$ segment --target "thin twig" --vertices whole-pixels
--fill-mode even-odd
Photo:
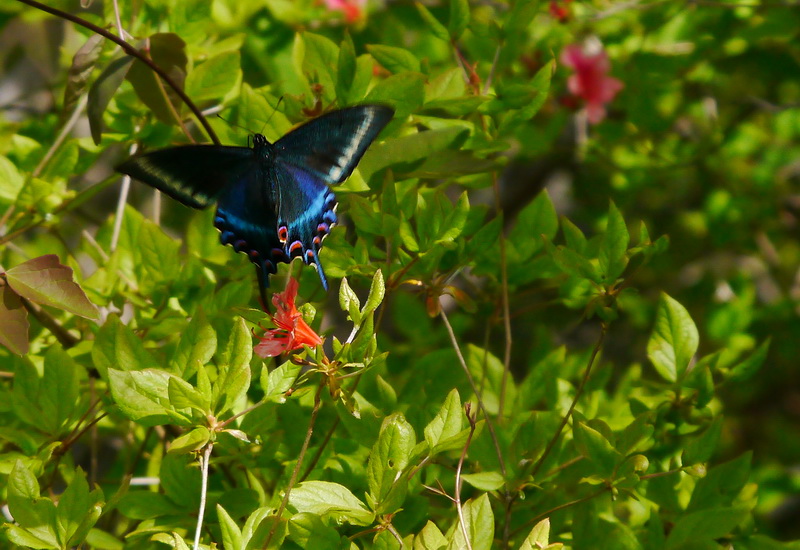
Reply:
[[[52,333],[62,346],[66,349],[73,347],[81,341],[71,334],[43,309],[22,296],[18,296],[25,308],[38,322]]]
[[[610,486],[604,486],[603,488],[585,497],[568,502],[555,507],[534,517],[512,531],[512,535],[514,535],[520,531],[530,526],[534,525],[543,519],[549,517],[556,512],[587,501],[592,499],[610,490]]]
[[[470,372],[462,353],[459,345],[444,309],[440,307],[439,313],[444,323],[460,364],[465,373],[478,402],[480,408],[485,418],[495,449],[503,477],[506,478],[507,472],[497,436],[481,395]]]
[[[72,22],[88,29],[119,45],[125,53],[139,60],[150,68],[170,86],[191,111],[203,127],[208,136],[216,145],[220,145],[219,139],[207,120],[199,109],[186,94],[163,69],[122,38],[84,19],[58,9],[41,3],[35,0],[16,0],[22,3],[50,14]]]
[[[460,527],[468,550],[472,550],[471,540],[467,528],[461,504],[461,489],[463,481],[461,475],[464,461],[476,427],[476,415],[470,415],[470,403],[466,403],[465,407],[466,415],[470,425],[470,431],[461,453],[456,471],[455,482],[455,488],[454,501],[458,514]]]
[[[325,385],[323,381],[319,386],[315,395],[314,405],[306,435],[293,472],[280,505],[276,513],[275,520],[263,548],[268,548],[280,522],[282,514],[286,507],[290,496],[291,490],[294,485],[299,473],[300,468],[302,464],[304,456],[308,448],[313,431],[317,416],[321,407],[321,393]]]
[[[531,472],[531,477],[535,477],[539,470],[557,442],[564,428],[568,422],[573,412],[589,378],[595,361],[603,344],[608,328],[604,321],[601,325],[601,331],[597,342],[593,350],[581,381],[577,389],[574,397],[567,412],[563,418],[557,430],[553,436],[542,454],[534,466]]]
[[[502,423],[504,415],[505,399],[507,386],[510,373],[511,352],[513,340],[512,336],[508,284],[506,241],[504,232],[501,229],[499,237],[499,245],[501,276],[501,291],[505,340],[503,364],[504,367],[501,382],[500,392],[498,402],[498,417]],[[497,173],[493,172],[492,176],[495,201],[496,215],[502,215],[499,185],[499,181],[497,177]]]
[[[200,458],[202,478],[201,479],[201,498],[198,513],[198,517],[195,534],[193,550],[199,550],[200,540],[207,498],[208,474],[210,457],[213,447],[213,442],[209,442]]]
[[[38,177],[42,171],[77,123],[88,101],[88,95],[84,94],[80,98],[70,116],[61,129],[58,135],[51,145],[46,153],[31,173],[30,178]]]

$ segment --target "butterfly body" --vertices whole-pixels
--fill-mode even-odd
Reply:
[[[132,158],[118,167],[119,171],[151,185],[186,205],[203,209],[216,201],[215,227],[220,230],[220,242],[246,254],[257,267],[263,300],[269,275],[277,272],[277,263],[289,263],[296,257],[316,267],[323,286],[327,289],[327,281],[319,259],[319,252],[323,240],[337,220],[335,212],[336,198],[327,185],[344,181],[352,172],[370,144],[392,117],[393,109],[380,105],[361,105],[328,113],[297,128],[272,144],[261,133],[254,136],[252,147],[189,145],[163,149]]]

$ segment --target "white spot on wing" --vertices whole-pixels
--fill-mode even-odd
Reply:
[[[337,160],[337,164],[331,167],[328,174],[328,178],[333,181],[339,181],[345,170],[351,163],[351,161],[357,152],[359,145],[366,134],[366,129],[370,127],[374,118],[374,113],[366,110],[364,119],[356,132],[351,136],[348,144],[342,151]]]

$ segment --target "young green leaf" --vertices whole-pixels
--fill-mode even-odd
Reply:
[[[103,128],[103,115],[115,93],[127,76],[134,61],[133,57],[120,53],[118,58],[112,60],[109,64],[101,73],[89,89],[87,105],[87,116],[92,137],[95,144],[101,144]]]
[[[367,509],[361,501],[354,496],[350,490],[340,484],[323,481],[306,481],[296,486],[291,492],[288,503],[299,512],[306,512],[325,517],[329,517],[338,523],[345,522],[354,525],[368,525],[374,520],[374,514]]]
[[[619,210],[612,201],[609,208],[606,230],[602,238],[598,257],[600,270],[606,284],[612,284],[623,272],[627,264],[626,252],[630,237],[624,220]]]
[[[270,372],[265,365],[262,369],[260,381],[264,392],[264,400],[282,403],[286,401],[284,394],[291,388],[300,372],[301,366],[289,361],[287,361]]]
[[[422,18],[428,26],[433,35],[442,40],[446,41],[450,41],[450,34],[447,28],[439,22],[436,18],[424,5],[416,1],[415,5]]]
[[[245,542],[241,531],[234,520],[230,516],[223,507],[217,504],[216,509],[222,535],[222,539],[223,547],[227,549],[245,549]]]
[[[368,45],[367,49],[372,56],[385,68],[393,73],[400,73],[405,71],[420,72],[420,64],[418,59],[410,51],[398,47],[375,44],[376,45]]]
[[[453,438],[461,432],[464,419],[464,413],[462,409],[460,397],[457,390],[453,389],[449,393],[437,415],[424,429],[425,439],[430,449],[430,453],[433,454],[454,448],[452,446]]]
[[[469,499],[462,507],[462,511],[466,528],[466,534],[469,538],[472,550],[491,550],[493,542],[495,525],[494,517],[488,495],[485,493],[476,499]],[[448,550],[454,550],[468,547],[460,524],[457,520],[448,532],[449,543]]]
[[[686,465],[690,465],[707,462],[709,460],[716,449],[722,432],[723,418],[720,414],[712,422],[701,434],[690,439],[683,452],[682,459],[682,464]]]
[[[367,468],[367,478],[370,500],[375,503],[374,509],[378,514],[394,513],[399,509],[405,496],[405,486],[408,480],[399,478],[401,474],[408,465],[410,456],[416,443],[414,429],[401,413],[397,413],[386,418],[381,427],[381,432],[370,453]],[[403,487],[401,491],[392,491],[399,486]],[[393,493],[393,498],[387,498]]]
[[[468,0],[451,0],[448,26],[449,33],[453,40],[458,39],[467,27],[470,20],[470,8]]]
[[[186,78],[185,92],[193,101],[197,102],[222,98],[241,82],[242,76],[240,55],[240,51],[228,51],[212,57],[191,71]]]
[[[699,341],[698,331],[687,310],[678,302],[666,294],[662,294],[657,313],[655,326],[647,345],[648,356],[659,374],[668,381],[675,382],[683,376],[698,347]]]
[[[374,274],[372,280],[369,294],[363,309],[361,311],[361,315],[368,315],[375,311],[382,302],[385,294],[385,285],[383,275],[381,269],[377,269]]]
[[[207,444],[211,436],[209,429],[203,426],[199,426],[175,439],[170,445],[168,451],[169,454],[178,455],[192,452],[200,450]]]

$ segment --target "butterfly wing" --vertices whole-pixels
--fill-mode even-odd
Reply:
[[[150,185],[182,203],[193,208],[204,208],[212,204],[226,187],[244,178],[248,172],[253,171],[258,165],[253,149],[242,147],[237,147],[206,145],[188,145],[158,150],[134,157],[116,167],[118,171]]]
[[[341,183],[350,175],[371,143],[392,118],[395,110],[385,105],[360,105],[330,112],[310,121],[294,130],[276,142],[274,146],[277,160],[305,170],[328,184]]]
[[[331,112],[302,125],[276,142],[274,146],[274,161],[278,220],[277,235],[289,260],[299,255],[305,263],[316,266],[323,286],[327,291],[327,282],[318,254],[323,240],[337,220],[335,212],[336,202],[334,194],[327,185],[344,181],[352,172],[368,147],[393,116],[393,109],[380,105],[361,105]]]

